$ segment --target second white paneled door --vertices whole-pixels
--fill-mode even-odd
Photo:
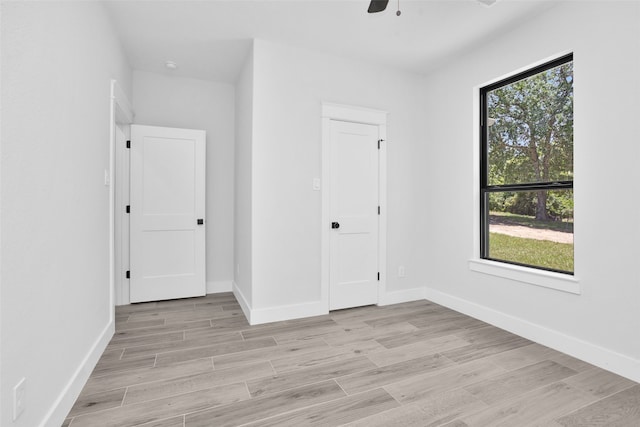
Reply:
[[[329,291],[329,310],[373,304],[378,303],[378,252],[379,220],[378,210],[379,196],[379,156],[378,149],[379,127],[375,125],[330,120],[330,211],[331,221]]]
[[[205,131],[136,125],[131,125],[130,216],[130,302],[162,300],[206,295],[205,266],[205,159],[206,136]]]

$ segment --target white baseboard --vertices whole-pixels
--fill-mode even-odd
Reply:
[[[233,280],[226,280],[224,281],[210,281],[206,283],[206,293],[209,294],[220,293],[225,292],[229,292],[233,291]]]
[[[302,318],[315,316],[319,315],[328,314],[326,307],[320,302],[314,302],[290,305],[271,307],[259,309],[252,309],[245,296],[235,282],[233,282],[233,292],[242,310],[250,325],[255,325],[274,322]]]
[[[255,325],[273,322],[310,317],[329,314],[326,305],[319,301],[305,303],[272,307],[251,310],[251,317],[249,321],[251,325]]]
[[[640,360],[636,359],[562,333],[498,311],[439,291],[427,288],[424,294],[426,299],[488,323],[538,343],[562,352],[640,383]]]
[[[56,400],[40,425],[40,427],[58,426],[62,425],[66,417],[80,394],[90,375],[114,334],[115,330],[115,323],[110,321],[99,336]]]
[[[232,291],[242,310],[248,322],[251,324],[251,306],[247,300],[245,296],[235,282],[236,281],[232,281]]]
[[[407,302],[420,300],[424,299],[424,289],[426,289],[422,287],[420,288],[414,288],[400,291],[388,292],[380,296],[380,300],[378,305],[382,306]]]

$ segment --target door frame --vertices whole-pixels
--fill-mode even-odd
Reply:
[[[125,195],[123,189],[128,186],[128,171],[121,171],[125,148],[124,144],[117,144],[117,135],[116,128],[120,128],[126,137],[129,138],[129,126],[133,122],[134,114],[132,106],[123,90],[116,80],[112,78],[110,94],[110,134],[109,151],[110,155],[109,172],[110,179],[109,192],[109,231],[110,305],[113,309],[116,305],[129,304],[128,293],[124,296],[125,285],[123,263],[128,269],[128,259],[123,258],[129,253],[125,251],[125,244],[128,249],[128,243],[123,240],[123,229],[125,222],[128,228],[128,218],[122,206],[129,203],[124,200]],[[112,321],[115,315],[112,309]]]
[[[387,112],[362,107],[330,103],[322,103],[322,129],[321,180],[321,252],[321,303],[329,313],[330,271],[330,248],[331,231],[330,202],[331,198],[330,177],[331,172],[330,151],[331,120],[374,125],[378,126],[379,132],[379,138],[384,142],[380,144],[379,155],[378,187],[380,210],[378,225],[378,267],[380,275],[378,286],[378,305],[386,291],[386,254],[387,232],[387,153],[386,132]]]

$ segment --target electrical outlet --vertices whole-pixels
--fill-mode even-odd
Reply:
[[[398,277],[400,278],[404,278],[405,276],[405,267],[403,266],[399,266],[398,269]]]
[[[26,386],[26,378],[22,378],[13,388],[13,421],[16,421],[25,410]]]

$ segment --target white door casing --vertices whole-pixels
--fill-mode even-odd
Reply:
[[[330,150],[331,154],[330,201],[330,209],[332,221],[330,267],[330,310],[378,303],[378,145],[379,135],[377,126],[373,125],[331,120]]]
[[[205,131],[136,125],[131,125],[130,220],[130,302],[136,302],[202,296],[206,294],[205,267],[205,158],[206,137]]]
[[[380,213],[378,217],[378,266],[377,270],[380,274],[377,284],[378,299],[377,304],[383,304],[386,300],[387,226],[387,208],[387,146],[386,142],[387,120],[387,113],[383,111],[347,105],[328,103],[322,103],[322,168],[321,185],[322,207],[320,228],[321,232],[320,255],[320,298],[327,311],[334,309],[330,307],[331,245],[332,234],[335,230],[331,228],[332,217],[331,206],[332,193],[331,126],[332,121],[337,121],[368,124],[376,126],[378,130],[378,138],[382,141],[378,150],[378,201],[380,208]]]

